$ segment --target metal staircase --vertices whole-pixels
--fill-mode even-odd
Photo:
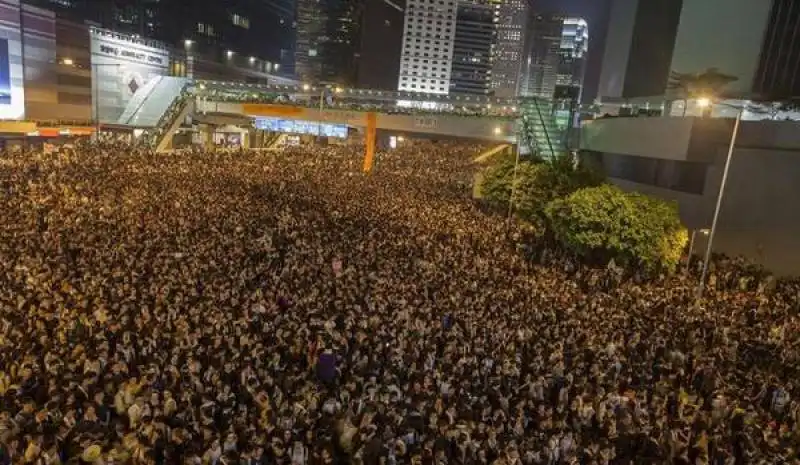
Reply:
[[[173,136],[193,110],[194,106],[194,100],[182,95],[175,99],[159,122],[154,131],[154,145],[156,153],[162,153],[172,148]]]
[[[529,148],[530,153],[543,159],[551,159],[566,152],[565,133],[558,126],[553,112],[554,107],[552,102],[536,97],[522,97],[520,103],[521,115],[522,115],[520,132],[521,142]]]

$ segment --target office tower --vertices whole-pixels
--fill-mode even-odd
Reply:
[[[546,99],[579,99],[583,83],[588,45],[588,27],[585,20],[578,18],[567,18],[557,15],[541,15],[537,14],[532,16],[529,28],[529,35],[526,46],[526,56],[522,74],[521,95],[534,96]]]
[[[670,73],[699,73],[713,67],[738,79],[725,87],[727,94],[746,96],[757,94],[765,96],[796,95],[800,92],[800,76],[796,65],[800,59],[800,49],[794,46],[797,42],[794,32],[800,25],[800,3],[796,0],[685,0],[678,2],[671,0],[614,0],[599,84],[598,96],[627,98],[665,95]]]
[[[322,3],[317,0],[297,0],[296,23],[297,21],[295,57],[295,74],[299,79],[311,82],[318,82],[322,75],[322,49],[326,24],[325,12]]]
[[[407,0],[404,21],[404,28],[398,84],[398,90],[436,94],[449,94],[457,9],[456,0]]]
[[[769,16],[758,67],[753,84],[753,91],[764,96],[781,99],[793,96],[800,96],[800,48],[796,31],[800,30],[800,0],[774,0]]]
[[[122,33],[136,34],[146,38],[158,40],[181,49],[185,48],[188,54],[200,54],[217,59],[222,64],[234,64],[248,66],[257,71],[280,71],[280,67],[273,66],[290,52],[293,41],[293,0],[195,0],[188,2],[180,0],[24,0],[27,3],[55,11],[58,17],[76,21],[87,21],[100,27]]]
[[[361,0],[297,0],[297,43],[295,51],[296,74],[298,78],[311,83],[332,83],[349,86],[355,84],[358,66],[359,50],[361,43],[361,19],[365,2]]]
[[[561,36],[559,47],[559,60],[556,79],[555,97],[573,99],[580,101],[583,86],[589,42],[588,24],[584,19],[567,17],[563,20]]]
[[[680,17],[682,2],[673,0],[612,0],[609,24],[599,84],[598,97],[622,97],[626,98],[647,96],[662,95],[667,84],[676,34]]]
[[[361,42],[357,81],[357,87],[361,88],[385,90],[396,90],[400,71],[400,59],[402,48],[405,0],[379,0],[366,2],[364,9],[362,20]]]
[[[496,39],[493,56],[491,88],[496,97],[512,97],[518,95],[520,88],[520,77],[522,69],[523,46],[525,41],[525,31],[528,20],[528,5],[527,0],[495,0],[495,9]]]
[[[526,42],[526,54],[522,70],[522,81],[520,85],[520,94],[526,96],[534,96],[552,100],[555,91],[559,62],[559,55],[563,26],[563,18],[559,16],[554,16],[534,14],[531,18],[528,38]]]
[[[490,92],[492,60],[492,48],[495,37],[494,14],[494,8],[486,2],[471,0],[462,0],[458,6],[457,13],[456,30],[454,40],[450,88],[451,93],[486,95]]]

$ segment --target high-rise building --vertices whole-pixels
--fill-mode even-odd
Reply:
[[[323,44],[326,39],[325,33],[326,25],[326,12],[323,4],[318,0],[297,0],[296,23],[295,74],[299,79],[310,82],[318,82],[322,76],[322,50]]]
[[[495,37],[494,14],[494,8],[488,2],[472,0],[463,0],[458,4],[451,73],[450,92],[457,93],[483,95],[489,94],[491,87],[492,55],[492,48]]]
[[[521,75],[520,94],[524,96],[533,96],[551,99],[555,91],[559,64],[559,55],[563,26],[563,18],[559,16],[534,14],[530,21],[528,37],[526,41],[526,52]]]
[[[686,73],[699,73],[714,67],[722,73],[734,76],[738,79],[725,87],[725,92],[732,95],[747,96],[758,95],[766,97],[792,96],[800,94],[800,75],[797,64],[800,59],[800,48],[794,30],[800,27],[800,0],[681,0],[614,0],[600,79],[598,95],[602,97],[628,98],[661,96],[665,94],[671,72]]]
[[[588,24],[584,19],[568,17],[563,20],[561,36],[559,47],[559,61],[556,79],[556,97],[563,98],[576,98],[579,102],[583,87],[583,82],[586,70],[586,61],[588,52],[589,40]]]
[[[605,97],[626,98],[659,95],[663,94],[669,75],[676,33],[680,19],[682,2],[673,0],[612,0],[609,24],[599,83],[598,96]]]
[[[456,26],[457,4],[456,0],[407,0],[405,14],[403,39],[398,86],[398,90],[436,94],[449,94],[452,62]]]
[[[753,82],[753,92],[771,98],[782,99],[792,96],[800,96],[800,47],[798,47],[798,37],[796,31],[800,30],[800,1],[794,0],[774,0],[769,16],[764,38],[763,48],[756,73]]]
[[[299,78],[307,82],[332,83],[349,86],[355,84],[360,54],[362,18],[365,4],[363,0],[297,0],[297,22],[296,73]]]
[[[405,0],[380,0],[366,2],[364,9],[362,20],[361,41],[357,81],[357,87],[361,88],[385,90],[397,90],[398,77],[400,70],[400,59],[402,48]]]
[[[511,97],[519,95],[524,47],[529,8],[527,0],[494,0],[495,10],[496,40],[493,55],[491,88],[496,97]]]
[[[285,62],[292,51],[294,39],[294,14],[293,0],[193,0],[190,7],[182,0],[24,0],[24,2],[54,11],[59,17],[79,21],[85,21],[107,29],[123,33],[135,34],[186,49],[187,54],[199,54],[216,59],[223,65],[233,63],[247,65],[258,71],[283,71],[280,64]]]
[[[588,26],[584,19],[564,17],[559,15],[546,15],[534,14],[531,19],[522,76],[521,94],[525,96],[534,96],[546,99],[579,99],[583,83],[588,45]]]

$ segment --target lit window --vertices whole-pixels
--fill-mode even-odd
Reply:
[[[212,37],[215,35],[213,26],[203,23],[198,23],[197,28],[199,33],[207,36]]]
[[[235,13],[231,15],[231,20],[234,25],[241,27],[245,29],[249,29],[250,27],[250,23],[249,18],[239,15]]]

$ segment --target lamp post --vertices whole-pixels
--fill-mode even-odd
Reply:
[[[701,276],[697,291],[697,300],[699,300],[703,295],[709,262],[717,227],[719,215],[723,199],[730,166],[742,117],[747,106],[738,107],[722,104],[738,110],[730,140],[722,177],[718,193],[712,221],[703,262]],[[702,98],[698,100],[698,105],[705,108],[711,104],[710,98]]]
[[[689,272],[691,263],[691,259],[693,254],[696,235],[699,232],[706,236],[710,233],[708,229],[699,229],[701,230],[693,229],[690,238],[686,264],[686,269],[687,273]]]

